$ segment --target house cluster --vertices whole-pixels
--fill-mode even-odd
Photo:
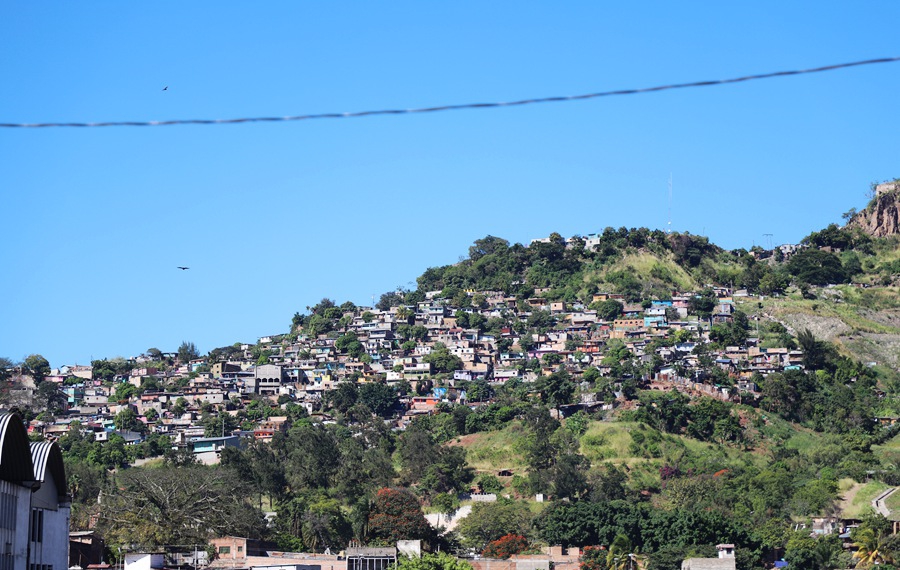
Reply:
[[[577,381],[590,366],[617,383],[621,370],[607,358],[611,344],[625,349],[633,365],[629,373],[660,388],[694,389],[725,399],[758,390],[751,377],[802,367],[802,352],[782,347],[764,348],[752,337],[742,345],[709,350],[710,325],[732,322],[735,314],[735,299],[748,293],[717,286],[715,307],[707,320],[691,313],[693,292],[674,293],[671,298],[632,304],[616,293],[596,293],[588,303],[547,300],[541,288],[524,301],[497,291],[467,291],[467,296],[478,301],[461,308],[437,291],[426,293],[421,303],[382,310],[357,306],[343,314],[341,331],[312,337],[299,331],[259,338],[256,344],[236,345],[227,359],[212,361],[202,357],[170,367],[156,368],[148,356],[133,357],[131,371],[105,383],[93,377],[91,366],[70,366],[56,370],[45,380],[59,382],[69,408],[65,417],[49,423],[33,422],[31,429],[50,437],[64,433],[76,418],[101,441],[116,431],[114,417],[129,408],[149,429],[119,432],[127,444],[139,443],[147,431],[168,435],[198,453],[213,453],[236,443],[237,437],[224,429],[211,439],[207,428],[198,424],[201,410],[235,414],[255,400],[270,400],[273,406],[301,405],[310,414],[321,413],[324,394],[345,380],[360,384],[375,381],[408,387],[395,416],[395,427],[402,429],[415,415],[432,412],[442,401],[467,402],[466,383],[481,380],[497,386],[515,378],[526,383],[564,367]],[[264,419],[242,434],[266,441],[289,426],[285,414]],[[594,393],[588,382],[582,382],[578,407],[613,406],[615,402]],[[622,307],[618,315],[598,314],[599,303],[616,300]],[[718,388],[710,379],[717,367],[733,380]],[[125,382],[141,389],[126,398],[120,398]],[[340,337],[353,337],[357,349],[349,352]],[[436,359],[438,350],[446,358]]]

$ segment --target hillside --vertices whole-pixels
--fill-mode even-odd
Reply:
[[[799,246],[782,246],[769,251],[761,249],[725,251],[696,236],[638,229],[608,228],[601,233],[565,239],[557,234],[526,247],[490,235],[471,246],[469,258],[453,265],[428,269],[418,280],[418,291],[384,294],[379,307],[422,298],[423,291],[440,291],[442,297],[450,297],[463,307],[467,290],[495,290],[524,299],[536,296],[552,301],[591,303],[593,296],[606,291],[622,294],[627,302],[651,298],[669,299],[674,291],[696,291],[709,284],[748,291],[751,296],[736,298],[737,305],[752,318],[781,323],[793,334],[808,328],[819,338],[835,342],[844,353],[864,362],[877,362],[890,375],[897,369],[900,346],[900,236],[882,236],[884,224],[872,229],[863,221],[895,208],[900,192],[890,184],[865,212],[860,212],[845,229],[832,225],[805,238]]]
[[[726,541],[740,545],[740,568],[754,568],[778,552],[797,562],[813,548],[794,527],[830,514],[866,518],[872,498],[900,483],[898,341],[900,337],[899,236],[873,237],[860,227],[831,225],[788,247],[725,251],[700,236],[625,228],[565,239],[557,233],[524,247],[490,235],[475,242],[462,262],[425,270],[415,290],[387,291],[373,308],[325,299],[293,317],[287,332],[214,349],[204,356],[188,341],[175,354],[152,349],[136,358],[95,360],[91,366],[53,370],[39,354],[1,370],[8,387],[0,397],[23,410],[34,438],[57,439],[67,459],[76,525],[92,524],[113,545],[201,544],[214,533],[270,538],[284,551],[320,550],[351,543],[387,544],[403,535],[456,551],[485,552],[490,542],[516,532],[528,546],[609,544],[623,536],[653,560],[653,569],[678,569],[682,558]],[[151,478],[183,491],[194,481],[211,481],[210,492],[237,509],[202,525],[187,522],[191,504],[179,505],[185,518],[166,517],[141,490]],[[511,496],[492,505],[473,504],[455,534],[440,535],[418,519],[401,523],[384,518],[397,512],[453,513],[475,490]],[[208,452],[203,435],[232,442],[223,450]],[[830,555],[839,556],[840,542],[826,542]],[[262,507],[275,512],[272,525],[266,525]],[[890,496],[887,509],[900,507],[900,497]],[[137,460],[163,456],[141,468]],[[216,466],[195,465],[198,457]]]

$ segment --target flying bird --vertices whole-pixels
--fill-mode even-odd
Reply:
[[[182,266],[178,266],[177,269],[184,270],[188,270],[189,268],[190,267]]]
[[[165,86],[162,90],[162,91],[166,91],[168,90],[168,86]]]

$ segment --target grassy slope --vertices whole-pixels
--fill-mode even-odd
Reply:
[[[524,473],[525,469],[524,446],[526,433],[520,422],[514,422],[502,430],[491,432],[483,432],[465,436],[452,444],[466,447],[468,463],[480,473],[490,473],[494,474],[501,469],[510,469],[517,473]]]
[[[897,435],[883,444],[871,447],[874,455],[881,457],[885,462],[896,464],[900,463],[900,435]],[[886,506],[892,511],[891,519],[898,520],[900,517],[900,490],[890,496],[885,502]]]
[[[605,464],[617,465],[628,473],[630,487],[635,490],[660,489],[659,469],[664,465],[674,465],[700,473],[711,474],[730,467],[751,464],[762,467],[771,462],[770,447],[775,441],[803,454],[812,453],[832,443],[829,437],[765,413],[739,406],[749,443],[745,449],[702,442],[687,437],[660,433],[637,422],[611,421],[592,421],[580,441],[580,451],[590,462],[593,469]],[[503,430],[466,436],[452,443],[466,447],[469,462],[480,473],[496,473],[501,469],[512,469],[515,474],[525,476],[527,472],[523,451],[528,433],[519,422],[515,422]],[[849,478],[840,481],[840,499],[838,506],[844,516],[856,518],[872,511],[871,501],[890,486],[878,481],[858,483]],[[873,453],[887,460],[900,463],[900,434],[884,444],[873,447]],[[888,498],[887,505],[900,516],[900,491]],[[509,493],[511,478],[501,478]],[[541,509],[544,505],[534,504],[534,509]]]
[[[630,270],[645,279],[653,275],[654,269],[661,270],[670,277],[673,283],[680,289],[692,289],[698,286],[697,282],[669,256],[662,258],[650,252],[639,252],[626,255],[608,268],[607,272],[626,270]]]
[[[656,488],[660,485],[659,470],[663,465],[677,465],[710,474],[733,465],[750,463],[760,465],[767,463],[768,441],[784,441],[786,446],[803,452],[814,449],[820,442],[820,435],[776,418],[767,417],[748,433],[756,441],[746,449],[701,442],[688,437],[661,433],[637,422],[624,422],[592,421],[580,442],[580,452],[591,462],[592,468],[607,463],[623,468],[627,471],[634,487],[639,489]],[[468,435],[452,443],[466,448],[468,462],[479,473],[496,473],[501,469],[512,469],[515,474],[524,475],[528,471],[524,456],[527,433],[520,423],[515,422],[503,430]],[[755,412],[745,409],[744,414],[752,417]]]
[[[661,257],[649,251],[636,251],[632,250],[620,259],[601,269],[586,269],[583,273],[582,278],[584,289],[583,293],[587,295],[588,289],[595,289],[608,290],[612,288],[606,283],[606,276],[611,273],[625,271],[634,275],[639,278],[648,290],[653,286],[666,290],[674,287],[681,290],[691,290],[699,288],[699,283],[673,260],[671,255]]]
[[[865,483],[857,483],[849,479],[841,479],[841,492],[844,499],[840,504],[843,516],[850,518],[859,518],[863,515],[873,511],[871,501],[882,492],[889,488],[889,486],[879,481],[872,481]]]

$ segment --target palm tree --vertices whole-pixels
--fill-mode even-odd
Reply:
[[[853,558],[858,560],[855,568],[868,568],[876,564],[890,564],[894,563],[895,559],[894,553],[888,549],[886,543],[888,538],[881,532],[869,527],[860,527],[855,533],[853,545],[857,550],[853,554]]]
[[[632,564],[633,562],[630,554],[632,547],[630,540],[625,534],[618,534],[610,545],[607,556],[607,566],[609,570],[633,570]]]

